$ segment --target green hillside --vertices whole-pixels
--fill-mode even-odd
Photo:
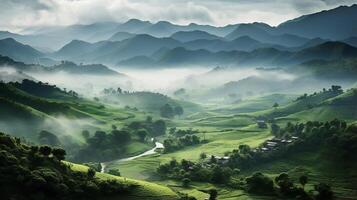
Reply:
[[[339,87],[338,89],[332,90],[334,89],[325,90],[317,93],[311,94],[309,95],[305,94],[299,97],[294,101],[293,102],[283,106],[280,106],[266,110],[252,113],[253,116],[263,116],[268,118],[272,118],[283,117],[299,112],[311,109],[315,107],[320,105],[321,103],[322,102],[326,100],[337,96],[341,94],[342,92]]]
[[[6,199],[28,199],[36,199],[40,198],[45,199],[51,198],[62,199],[127,199],[134,200],[138,199],[173,200],[179,199],[178,195],[170,189],[166,187],[147,182],[133,180],[106,174],[97,173],[93,170],[81,165],[74,164],[66,162],[61,162],[66,154],[64,150],[56,148],[51,148],[47,146],[30,146],[22,143],[20,139],[11,137],[0,132],[0,157],[1,161],[0,166],[0,186],[2,189],[2,197]]]

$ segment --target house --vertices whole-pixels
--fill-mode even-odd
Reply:
[[[217,161],[217,163],[221,164],[225,164],[228,163],[230,157],[228,156],[221,157],[217,156],[215,156],[215,157]]]

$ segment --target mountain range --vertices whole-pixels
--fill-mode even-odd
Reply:
[[[31,28],[26,30],[24,35],[16,34],[5,31],[0,32],[0,54],[21,62],[48,65],[57,65],[61,59],[79,63],[100,63],[113,66],[153,66],[199,64],[201,65],[214,64],[243,65],[288,65],[297,64],[316,59],[326,60],[348,58],[355,55],[355,48],[357,44],[357,27],[353,20],[357,19],[357,4],[349,7],[345,6],[300,17],[283,23],[275,27],[263,23],[237,24],[218,27],[207,25],[190,24],[186,25],[178,25],[163,21],[155,23],[136,19],[132,19],[124,23],[110,22],[103,22],[87,25],[76,25],[60,27],[53,27]],[[48,52],[49,49],[59,49],[56,51]],[[61,45],[56,41],[61,41]]]

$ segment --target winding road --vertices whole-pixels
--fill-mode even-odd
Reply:
[[[99,163],[101,164],[101,173],[105,173],[106,167],[110,164],[116,162],[123,162],[133,160],[137,158],[149,155],[154,154],[156,153],[156,149],[160,149],[164,148],[163,144],[159,142],[155,142],[155,147],[141,154],[134,156],[126,158],[119,159],[106,162]]]

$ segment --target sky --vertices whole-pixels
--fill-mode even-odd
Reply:
[[[228,24],[258,22],[264,22],[274,26],[285,21],[299,16],[333,8],[342,5],[348,5],[357,4],[357,0],[0,0],[0,30],[19,31],[32,27],[81,24],[88,24],[97,22],[110,21],[123,22],[133,18],[155,22],[163,20],[178,24],[187,24],[191,23],[206,24],[221,26]]]

